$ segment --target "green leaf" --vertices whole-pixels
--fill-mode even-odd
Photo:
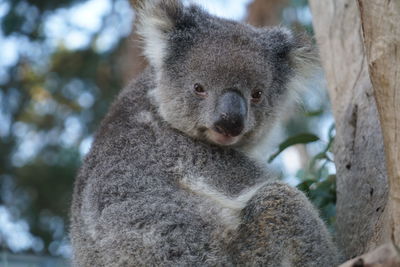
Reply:
[[[279,145],[279,150],[272,155],[271,155],[268,161],[269,163],[273,161],[282,151],[291,146],[298,144],[304,144],[314,142],[320,140],[319,137],[313,134],[307,133],[303,133],[290,137]]]
[[[322,160],[327,159],[327,156],[325,151],[321,152],[316,155],[311,159],[310,164],[310,168],[314,168],[318,160]]]
[[[324,111],[324,109],[320,109],[320,110],[311,111],[307,111],[305,112],[305,116],[310,117],[314,117],[322,115]]]
[[[329,140],[332,140],[334,138],[335,134],[335,128],[336,130],[335,125],[335,123],[333,123],[330,127],[328,131],[328,136]]]

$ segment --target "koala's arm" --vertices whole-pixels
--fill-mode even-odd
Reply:
[[[231,243],[230,250],[233,256],[233,262],[240,266],[337,266],[339,260],[338,253],[323,222],[319,217],[317,212],[303,193],[298,190],[280,182],[274,182],[266,185],[257,192],[248,203],[241,213],[242,223],[239,228],[236,239]]]
[[[140,181],[134,181],[128,169],[116,169],[95,180],[86,184],[80,209],[75,211],[75,221],[73,234],[74,252],[74,266],[175,266],[179,265],[200,266],[206,266],[205,261],[209,259],[224,261],[223,255],[217,255],[207,247],[214,243],[211,233],[216,227],[199,214],[197,202],[199,199],[186,192],[152,177],[141,177]]]

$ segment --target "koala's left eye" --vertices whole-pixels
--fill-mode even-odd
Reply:
[[[197,95],[203,97],[207,97],[208,95],[206,91],[204,90],[203,86],[197,83],[195,84],[194,85],[194,90],[196,94]]]
[[[251,95],[251,100],[253,103],[257,103],[261,102],[262,96],[262,91],[261,91],[255,90],[257,91],[253,91]]]

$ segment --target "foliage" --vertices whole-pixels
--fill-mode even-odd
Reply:
[[[298,171],[297,176],[301,181],[298,188],[307,194],[316,207],[320,209],[321,215],[326,221],[332,230],[335,222],[336,209],[336,175],[330,174],[326,164],[333,163],[332,156],[331,147],[334,140],[333,130],[335,129],[333,124],[328,134],[328,142],[322,145],[322,150],[310,159],[311,160],[307,167]]]
[[[118,42],[106,49],[98,49],[98,42],[102,32],[110,29],[110,23],[106,18],[121,16],[113,7],[106,13],[99,28],[90,34],[87,44],[77,48],[70,48],[64,44],[62,40],[54,44],[46,29],[55,12],[62,12],[86,1],[70,0],[55,1],[49,0],[34,1],[18,0],[0,1],[0,10],[6,10],[4,16],[0,16],[1,38],[17,47],[16,58],[7,64],[0,64],[0,206],[6,206],[14,222],[22,219],[30,224],[28,230],[37,242],[26,247],[36,252],[56,255],[65,254],[62,249],[66,242],[66,233],[73,180],[85,149],[90,145],[91,135],[106,111],[113,97],[122,86],[121,73],[116,63],[124,36],[116,36]],[[0,244],[5,248],[9,247],[14,250],[20,250],[10,246],[0,232]],[[117,4],[122,1],[115,0],[111,4]],[[2,54],[3,59],[8,55]]]
[[[334,125],[332,125],[328,133],[328,141],[325,143],[314,134],[309,133],[305,133],[289,137],[279,145],[279,150],[270,157],[270,161],[271,161],[287,148],[299,144],[303,144],[315,142],[320,142],[319,150],[311,159],[309,163],[303,168],[298,171],[296,175],[300,183],[296,186],[305,193],[320,211],[322,217],[328,224],[331,230],[334,230],[335,217],[336,213],[336,178],[335,174],[331,174],[327,164],[333,163],[332,156],[331,147],[334,140]]]
[[[314,134],[308,133],[302,133],[291,137],[287,139],[278,146],[278,151],[271,155],[268,161],[269,163],[271,162],[284,150],[289,147],[298,144],[305,144],[317,141],[319,140],[319,137]]]

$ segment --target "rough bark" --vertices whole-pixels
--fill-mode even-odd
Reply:
[[[248,15],[246,20],[248,23],[258,27],[277,25],[281,19],[281,15],[283,8],[287,6],[288,0],[254,0],[248,7]]]
[[[374,97],[376,99],[382,127],[386,158],[386,165],[388,173],[390,189],[389,190],[389,206],[387,210],[388,216],[389,230],[390,238],[398,245],[400,245],[400,1],[364,0],[357,0],[359,7],[367,58],[371,80],[374,88]]]
[[[364,267],[362,266],[369,267],[396,267],[400,266],[400,253],[398,249],[391,243],[381,246],[373,251],[356,258],[348,261],[338,267]]]
[[[350,0],[325,1],[315,0],[310,0],[314,27],[321,54],[322,63],[325,71],[336,124],[336,135],[334,149],[337,172],[337,241],[346,258],[352,258],[374,248],[388,241],[386,221],[386,216],[388,193],[388,181],[386,169],[383,139],[377,107],[374,95],[374,91],[369,74],[368,63],[364,47],[361,23],[358,7],[356,1]]]
[[[121,52],[118,59],[118,64],[120,67],[122,74],[123,84],[126,85],[133,79],[137,78],[143,71],[148,65],[147,59],[143,56],[143,52],[140,40],[140,37],[137,33],[135,25],[135,19],[132,30],[129,36],[125,41],[122,46]],[[131,8],[137,8],[141,3],[142,5],[143,0],[130,0]]]
[[[124,44],[118,59],[118,64],[122,72],[123,85],[126,85],[133,79],[137,78],[140,73],[145,69],[148,64],[147,59],[143,55],[142,48],[140,42],[140,38],[135,29],[134,29],[126,40]]]

